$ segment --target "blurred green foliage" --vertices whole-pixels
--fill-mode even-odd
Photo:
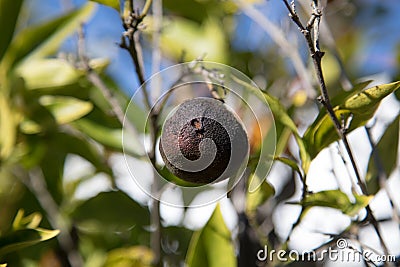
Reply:
[[[108,100],[88,79],[76,58],[66,58],[56,55],[65,39],[76,33],[82,23],[88,21],[96,10],[96,2],[120,11],[120,1],[105,0],[89,1],[80,7],[37,25],[19,25],[20,12],[24,5],[23,0],[0,0],[0,91],[0,263],[6,263],[10,266],[70,266],[78,258],[76,266],[152,266],[154,255],[150,245],[150,212],[147,206],[141,205],[116,185],[116,174],[109,160],[113,155],[122,153],[122,125],[113,112]],[[178,63],[182,58],[191,60],[206,55],[206,59],[232,65],[262,84],[264,95],[275,118],[278,140],[276,160],[282,162],[305,180],[311,163],[320,151],[339,139],[331,121],[322,108],[314,120],[308,120],[306,125],[299,118],[299,114],[314,108],[313,98],[302,88],[276,47],[271,46],[261,50],[245,51],[235,48],[232,44],[240,8],[232,1],[164,0],[165,17],[160,40],[161,50],[165,59]],[[237,247],[233,236],[224,221],[218,204],[206,225],[194,233],[184,225],[162,226],[162,259],[169,266],[181,266],[185,261],[188,266],[237,266]],[[339,189],[308,193],[297,203],[308,209],[316,206],[336,209],[351,217],[358,214],[381,188],[379,181],[382,171],[387,177],[396,169],[399,121],[398,117],[387,126],[368,164],[367,179],[370,196],[354,195],[354,201]],[[356,84],[351,91],[344,90],[340,83],[341,67],[337,59],[328,51],[327,60],[323,62],[324,69],[328,69],[327,84],[332,89],[335,114],[349,124],[348,132],[360,127],[372,118],[382,99],[398,89],[400,82],[395,82],[365,89],[369,83]],[[260,221],[260,208],[268,204],[266,216],[271,216],[280,201],[271,200],[276,191],[266,180],[251,194],[246,190],[244,214],[259,234],[255,242],[260,246],[273,243],[273,226],[265,233]],[[90,67],[103,79],[124,109],[130,100],[106,72],[110,59],[96,58],[88,60]],[[99,173],[106,176],[111,186],[107,192],[102,192],[85,200],[74,198],[78,187]],[[354,30],[338,35],[337,44],[344,64],[351,65],[351,56],[359,44],[359,33]],[[65,162],[70,155],[76,155],[90,163],[94,170],[78,177],[66,177]],[[135,114],[128,114],[128,119],[140,134],[145,134],[145,112],[138,104]],[[144,42],[150,42],[153,37],[154,18],[150,15],[145,18]],[[332,14],[328,19],[341,30],[352,16],[338,13],[335,18]],[[124,151],[140,161],[144,152],[133,144]],[[282,191],[275,198],[286,200],[293,182],[292,178]],[[298,159],[289,146],[291,135],[296,140]],[[359,78],[356,70],[351,70],[348,78],[353,82]],[[302,136],[300,129],[308,128]],[[382,162],[373,159],[379,155]]]

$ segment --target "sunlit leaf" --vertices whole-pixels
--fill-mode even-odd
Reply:
[[[149,267],[153,266],[152,263],[154,256],[152,250],[146,247],[142,246],[132,246],[134,247],[120,248],[114,249],[109,252],[108,253],[106,261],[103,267],[115,267],[119,266],[122,267],[126,266],[137,267]]]
[[[73,33],[77,31],[81,24],[88,20],[95,11],[95,6],[92,2],[88,2],[78,9],[66,15],[66,20],[54,31],[42,42],[40,46],[31,53],[28,58],[31,60],[41,58],[52,55],[56,52],[65,39]]]
[[[42,219],[42,215],[40,213],[36,212],[33,213],[27,216],[24,216],[24,210],[20,209],[19,209],[15,218],[12,225],[13,230],[17,230],[25,228],[28,228],[33,229],[38,227]]]
[[[47,95],[49,96],[42,96],[39,100],[40,103],[51,111],[57,122],[57,123],[62,124],[68,123],[76,120],[86,115],[92,110],[93,106],[92,102],[84,101],[80,100],[76,98],[61,96],[53,96]]]
[[[249,218],[254,218],[256,211],[257,207],[261,205],[267,200],[275,194],[275,191],[272,185],[270,185],[264,178],[264,181],[260,182],[261,186],[260,186],[253,192],[249,192],[251,191],[247,190],[246,195],[246,213]],[[257,177],[253,177],[253,179],[260,179]]]
[[[397,160],[397,149],[399,145],[399,116],[397,116],[395,120],[389,125],[378,143],[376,144],[375,149],[371,154],[369,161],[366,179],[367,183],[368,193],[373,194],[377,193],[379,190],[379,177],[380,173],[379,168],[381,168],[387,178],[392,172],[396,166]]]
[[[82,75],[82,73],[75,69],[71,64],[64,60],[60,59],[40,59],[36,60],[28,61],[16,70],[17,74],[23,78],[28,89],[36,89],[54,87],[58,87],[66,85],[75,83]]]
[[[324,58],[321,63],[323,71],[324,70],[330,70],[324,72],[324,77],[326,85],[330,88],[330,86],[335,84],[340,78],[341,72],[341,67],[338,61],[333,55],[332,53],[325,53]]]
[[[0,159],[8,157],[11,153],[13,149],[14,145],[16,141],[16,124],[14,119],[14,115],[9,102],[4,95],[0,92]]]
[[[124,151],[132,155],[135,155],[139,157],[144,154],[144,149],[137,138],[126,139],[126,141],[122,142],[122,128],[110,128],[102,125],[92,120],[86,119],[84,118],[74,122],[74,126],[86,134],[91,138],[103,145],[110,148],[114,149],[118,151]]]
[[[395,82],[372,87],[357,93],[347,99],[341,107],[342,108],[348,109],[356,113],[361,113],[368,112],[372,108],[376,108],[376,105],[378,105],[382,99],[390,94],[396,90],[400,87],[400,81]]]
[[[233,267],[237,265],[231,234],[228,228],[226,226],[218,204],[211,217],[204,228],[194,233],[187,253],[186,264],[187,262],[188,267],[212,267],[229,266]]]
[[[348,132],[366,124],[373,116],[378,107],[381,100],[388,95],[396,90],[400,87],[400,81],[381,85],[366,89],[360,92],[356,92],[345,99],[343,103],[333,108],[335,113],[335,114],[339,121],[349,126],[348,128]],[[310,154],[311,158],[313,158],[324,148],[333,142],[339,139],[339,137],[329,116],[323,108],[320,114],[310,127],[306,131],[303,139],[307,145],[307,149]]]
[[[19,126],[20,127],[20,131],[25,134],[36,134],[41,132],[42,131],[42,127],[37,123],[35,121],[29,120],[25,120],[21,122]]]
[[[34,229],[23,229],[11,232],[7,234],[0,237],[0,255],[3,255],[7,253],[27,247],[52,238],[58,235],[60,231],[58,230],[49,230],[38,228]]]
[[[168,168],[164,167],[159,171],[159,172],[163,178],[179,186],[190,187],[197,187],[200,185],[197,183],[192,183],[179,178],[179,177],[176,176],[169,171]]]
[[[81,119],[73,124],[90,137],[102,144],[122,151],[122,129],[109,128],[86,119]]]
[[[355,84],[354,87],[350,90],[346,91],[342,90],[336,95],[331,98],[331,102],[332,106],[336,106],[341,104],[345,102],[345,100],[356,93],[360,92],[366,88],[372,81],[373,80],[368,80]]]
[[[17,36],[12,40],[0,65],[0,70],[7,71],[13,67],[17,63],[24,58],[25,62],[29,62],[31,60],[45,57],[54,54],[65,39],[67,37],[74,32],[83,21],[87,20],[94,10],[95,4],[93,3],[88,3],[80,9],[71,12],[63,16],[55,18],[54,20],[48,21],[40,25],[27,28],[19,32]],[[29,53],[29,57],[25,57],[28,55]]]
[[[354,197],[356,202],[351,202],[348,196],[343,192],[339,190],[328,190],[326,191],[322,191],[315,193],[308,194],[302,201],[297,203],[290,202],[288,203],[302,205],[306,208],[317,207],[327,207],[339,210],[346,214],[350,216],[354,216],[358,214],[360,210],[366,207],[374,196],[356,195]]]
[[[267,101],[276,121],[278,121],[286,127],[291,130],[299,147],[300,157],[302,161],[302,168],[305,173],[309,172],[308,171],[311,160],[307,150],[305,144],[300,136],[298,132],[297,127],[291,118],[287,113],[285,109],[279,101],[279,100],[265,92],[263,92],[264,96]]]
[[[181,17],[174,17],[169,21],[165,20],[165,24],[162,32],[160,45],[163,52],[169,57],[178,60],[185,54],[185,59],[192,60],[204,56],[208,60],[223,63],[227,61],[227,43],[219,21],[215,20],[208,20],[200,25],[190,20],[185,19]],[[148,30],[144,33],[151,33],[153,25],[152,18],[146,16],[145,21],[148,26]]]
[[[100,4],[102,4],[110,7],[113,8],[119,12],[120,8],[120,5],[119,0],[92,0],[90,1],[96,2]]]
[[[12,39],[17,21],[21,6],[22,6],[23,0],[16,0],[12,1],[8,0],[0,0],[0,25],[2,25],[2,28],[0,36],[0,60],[1,60],[10,43]]]

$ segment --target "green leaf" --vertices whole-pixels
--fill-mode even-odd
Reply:
[[[123,142],[122,139],[122,128],[113,128],[105,126],[93,120],[83,118],[72,123],[78,129],[94,140],[105,146],[118,151],[124,151],[129,154],[140,157],[144,154],[144,149],[139,141],[135,138],[130,138]],[[128,138],[129,133],[124,133],[126,138]]]
[[[85,201],[75,209],[71,216],[74,220],[78,222],[80,227],[93,231],[104,231],[106,230],[111,232],[124,231],[135,228],[136,231],[144,231],[143,227],[148,226],[149,222],[149,211],[140,205],[123,192],[121,191],[112,191],[108,192],[102,192],[90,199]]]
[[[120,5],[119,0],[89,0],[95,2],[96,2],[103,5],[109,6],[109,7],[113,8],[119,12],[120,10]]]
[[[107,174],[112,175],[112,171],[105,160],[104,157],[94,145],[86,139],[80,136],[76,136],[60,132],[55,137],[61,142],[59,150],[63,149],[67,153],[75,154],[80,156],[85,159],[92,164],[96,169],[96,171],[103,172]]]
[[[246,213],[249,218],[254,218],[256,214],[256,211],[257,207],[261,205],[267,200],[275,194],[275,191],[272,185],[271,185],[264,179],[265,180],[260,183],[260,182],[257,183],[262,184],[253,192],[249,192],[251,191],[247,190],[246,199]],[[260,179],[254,175],[252,179]]]
[[[302,178],[302,174],[300,169],[296,162],[288,158],[284,157],[276,157],[273,159],[281,162],[288,166],[294,171],[297,172]]]
[[[350,201],[349,197],[343,192],[339,190],[327,190],[309,194],[299,203],[289,202],[291,204],[298,204],[308,208],[319,206],[320,207],[328,207],[339,210],[346,214],[350,216],[354,216],[358,214],[360,210],[366,207],[369,203],[372,200],[373,196],[358,195],[354,195],[355,199],[354,203]]]
[[[379,168],[388,177],[396,167],[397,157],[397,149],[399,145],[399,126],[400,116],[397,116],[395,120],[389,125],[378,143],[376,144],[375,149],[371,154],[368,165],[368,168],[366,178],[367,183],[368,193],[373,194],[377,193],[379,190],[379,177],[380,173]]]
[[[12,1],[8,0],[0,0],[0,25],[2,25],[2,28],[0,36],[0,60],[1,60],[11,41],[13,36],[18,18],[19,13],[23,2],[23,0],[16,0]]]
[[[19,209],[15,218],[13,222],[12,227],[13,230],[17,230],[27,228],[33,229],[38,227],[42,219],[42,215],[40,213],[36,212],[33,213],[27,216],[24,216],[24,210],[20,209]]]
[[[86,115],[92,110],[93,106],[92,102],[84,101],[80,100],[76,98],[63,96],[52,96],[48,95],[46,96],[42,96],[39,100],[40,104],[44,106],[49,109],[55,118],[58,124],[65,124],[76,120]]]
[[[52,238],[58,235],[60,231],[58,230],[49,230],[38,228],[34,229],[25,229],[14,231],[5,235],[0,237],[0,255],[3,255],[7,253],[27,247]]]
[[[345,91],[343,90],[339,93],[333,97],[331,98],[331,102],[332,106],[335,106],[340,105],[340,104],[345,102],[345,100],[356,93],[360,92],[368,86],[372,81],[373,80],[368,80],[355,84],[354,86],[351,90]]]
[[[353,95],[348,98],[340,108],[348,109],[355,113],[359,114],[360,113],[371,112],[370,109],[376,109],[381,100],[388,95],[396,90],[400,87],[400,81],[399,81],[388,84],[385,84],[377,86],[364,90]]]
[[[343,103],[334,107],[335,114],[339,121],[344,121],[347,125],[349,122],[348,132],[366,124],[373,116],[381,100],[388,95],[396,90],[400,87],[400,81],[392,83],[380,85],[358,92],[354,93],[345,99]],[[339,137],[329,115],[326,112],[324,108],[320,113],[320,114],[310,127],[305,132],[303,140],[307,145],[307,149],[311,157],[314,158],[321,150],[340,138]]]
[[[14,145],[16,141],[16,124],[14,116],[14,112],[13,112],[8,99],[4,95],[0,90],[0,159],[6,158],[10,155],[14,148]]]
[[[36,60],[28,61],[16,70],[17,75],[21,76],[24,79],[26,87],[29,89],[35,89],[57,87],[65,86],[66,85],[76,83],[83,73],[80,72],[71,65],[71,64],[64,60],[60,59],[40,59]]]
[[[5,72],[9,70],[21,60],[24,59],[25,63],[31,60],[41,58],[54,54],[65,39],[67,37],[75,31],[83,21],[87,20],[94,10],[95,4],[91,3],[87,3],[86,5],[79,9],[40,25],[27,28],[21,31],[13,40],[9,46],[3,59],[0,65],[0,70]]]
[[[151,267],[154,256],[152,250],[144,246],[133,246],[131,247],[114,249],[109,252],[108,253],[106,261],[103,267],[115,267],[119,266],[122,267],[126,266],[126,267],[130,266],[135,267]]]
[[[188,267],[213,267],[228,266],[232,267],[237,265],[231,234],[228,228],[226,226],[218,204],[211,217],[204,228],[194,233],[187,253],[186,264],[187,262]]]
[[[170,21],[164,20],[165,22],[161,36],[160,45],[162,50],[167,56],[177,60],[181,59],[184,52],[187,60],[190,60],[198,58],[205,55],[207,60],[223,63],[227,61],[227,43],[219,20],[212,19],[208,19],[200,25],[190,20],[180,17],[173,17]],[[145,22],[149,29],[144,32],[150,34],[153,30],[153,18],[149,16],[145,18]]]
[[[87,119],[81,119],[74,122],[74,126],[80,130],[96,141],[106,146],[122,151],[122,129],[114,128],[109,128]]]
[[[298,132],[297,127],[283,106],[279,101],[279,100],[265,92],[263,92],[264,96],[267,101],[276,121],[278,121],[286,127],[291,130],[299,147],[300,157],[302,161],[302,168],[305,174],[308,172],[309,166],[311,162],[310,155],[309,155],[304,142],[300,136]]]
[[[165,179],[179,186],[188,187],[197,187],[200,185],[197,183],[192,183],[179,178],[173,174],[164,166],[164,167],[159,170],[160,175]]]

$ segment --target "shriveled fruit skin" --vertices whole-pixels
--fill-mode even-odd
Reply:
[[[221,101],[210,98],[196,98],[186,101],[180,105],[172,116],[167,119],[163,127],[159,148],[162,157],[169,171],[179,178],[192,183],[202,184],[206,184],[225,179],[236,174],[248,154],[249,148],[247,135],[242,126],[236,118],[225,106]]]

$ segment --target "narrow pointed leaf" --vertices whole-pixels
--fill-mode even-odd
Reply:
[[[339,121],[343,122],[348,125],[348,132],[366,124],[374,115],[378,107],[381,100],[400,87],[400,80],[389,84],[385,84],[373,87],[360,91],[355,92],[344,100],[344,102],[334,107],[335,114]],[[340,138],[338,135],[331,119],[324,109],[310,127],[306,131],[303,139],[307,145],[307,149],[311,157],[314,158],[321,150]]]
[[[76,98],[71,97],[59,96],[52,96],[48,95],[40,98],[39,100],[42,105],[49,109],[55,118],[58,124],[63,124],[68,123],[76,120],[84,116],[90,112],[93,108],[93,104],[87,101],[83,101]]]
[[[16,124],[14,119],[14,115],[10,106],[7,98],[0,92],[0,159],[7,158],[11,153],[13,149],[14,145],[16,141]]]
[[[387,178],[390,175],[396,166],[397,158],[397,154],[399,143],[399,130],[400,132],[399,124],[400,118],[398,115],[395,120],[388,126],[385,132],[382,136],[380,140],[376,145],[375,150],[372,151],[369,161],[366,179],[367,183],[368,193],[373,194],[377,193],[380,189],[379,184],[379,177],[382,171]]]
[[[92,0],[90,1],[96,2],[103,5],[108,6],[112,8],[113,8],[119,12],[120,10],[120,5],[119,0]]]
[[[41,59],[37,60],[34,60],[27,62],[17,69],[17,74],[23,78],[28,89],[37,89],[44,88],[59,87],[71,84],[76,83],[83,73],[80,72],[71,65],[71,64],[64,60],[60,59]]]
[[[0,255],[3,255],[7,253],[27,247],[52,238],[59,234],[59,230],[49,230],[38,228],[36,229],[25,229],[14,231],[4,236],[0,237]]]
[[[18,33],[9,46],[3,59],[0,66],[0,70],[5,71],[10,69],[23,59],[25,59],[25,62],[29,62],[28,58],[30,59],[37,58],[42,58],[54,54],[65,39],[75,31],[82,22],[86,21],[93,11],[95,4],[93,3],[89,3],[79,9],[57,18],[39,25],[27,28]],[[29,58],[25,56],[29,54]]]
[[[228,266],[232,267],[237,266],[236,257],[234,251],[233,243],[230,231],[225,224],[219,205],[218,204],[207,224],[199,231],[194,233],[188,249],[186,261],[188,267],[213,267]]]
[[[15,28],[23,1],[24,0],[12,0],[14,1],[6,0],[0,0],[0,24],[2,28],[0,36],[0,60],[1,60],[10,43],[12,39],[14,34]]]
[[[302,161],[302,168],[305,174],[306,172],[307,174],[311,160],[307,150],[304,142],[300,136],[298,132],[297,127],[293,121],[287,113],[285,109],[279,101],[279,100],[265,92],[263,92],[264,96],[267,101],[272,112],[274,116],[274,119],[278,121],[291,130],[299,147],[300,156]]]
[[[355,202],[351,202],[348,196],[343,192],[339,190],[328,190],[326,191],[322,191],[315,193],[309,194],[300,202],[290,204],[298,204],[303,206],[306,208],[317,207],[327,207],[339,210],[348,215],[353,216],[357,215],[360,210],[366,207],[374,196],[355,195]]]

